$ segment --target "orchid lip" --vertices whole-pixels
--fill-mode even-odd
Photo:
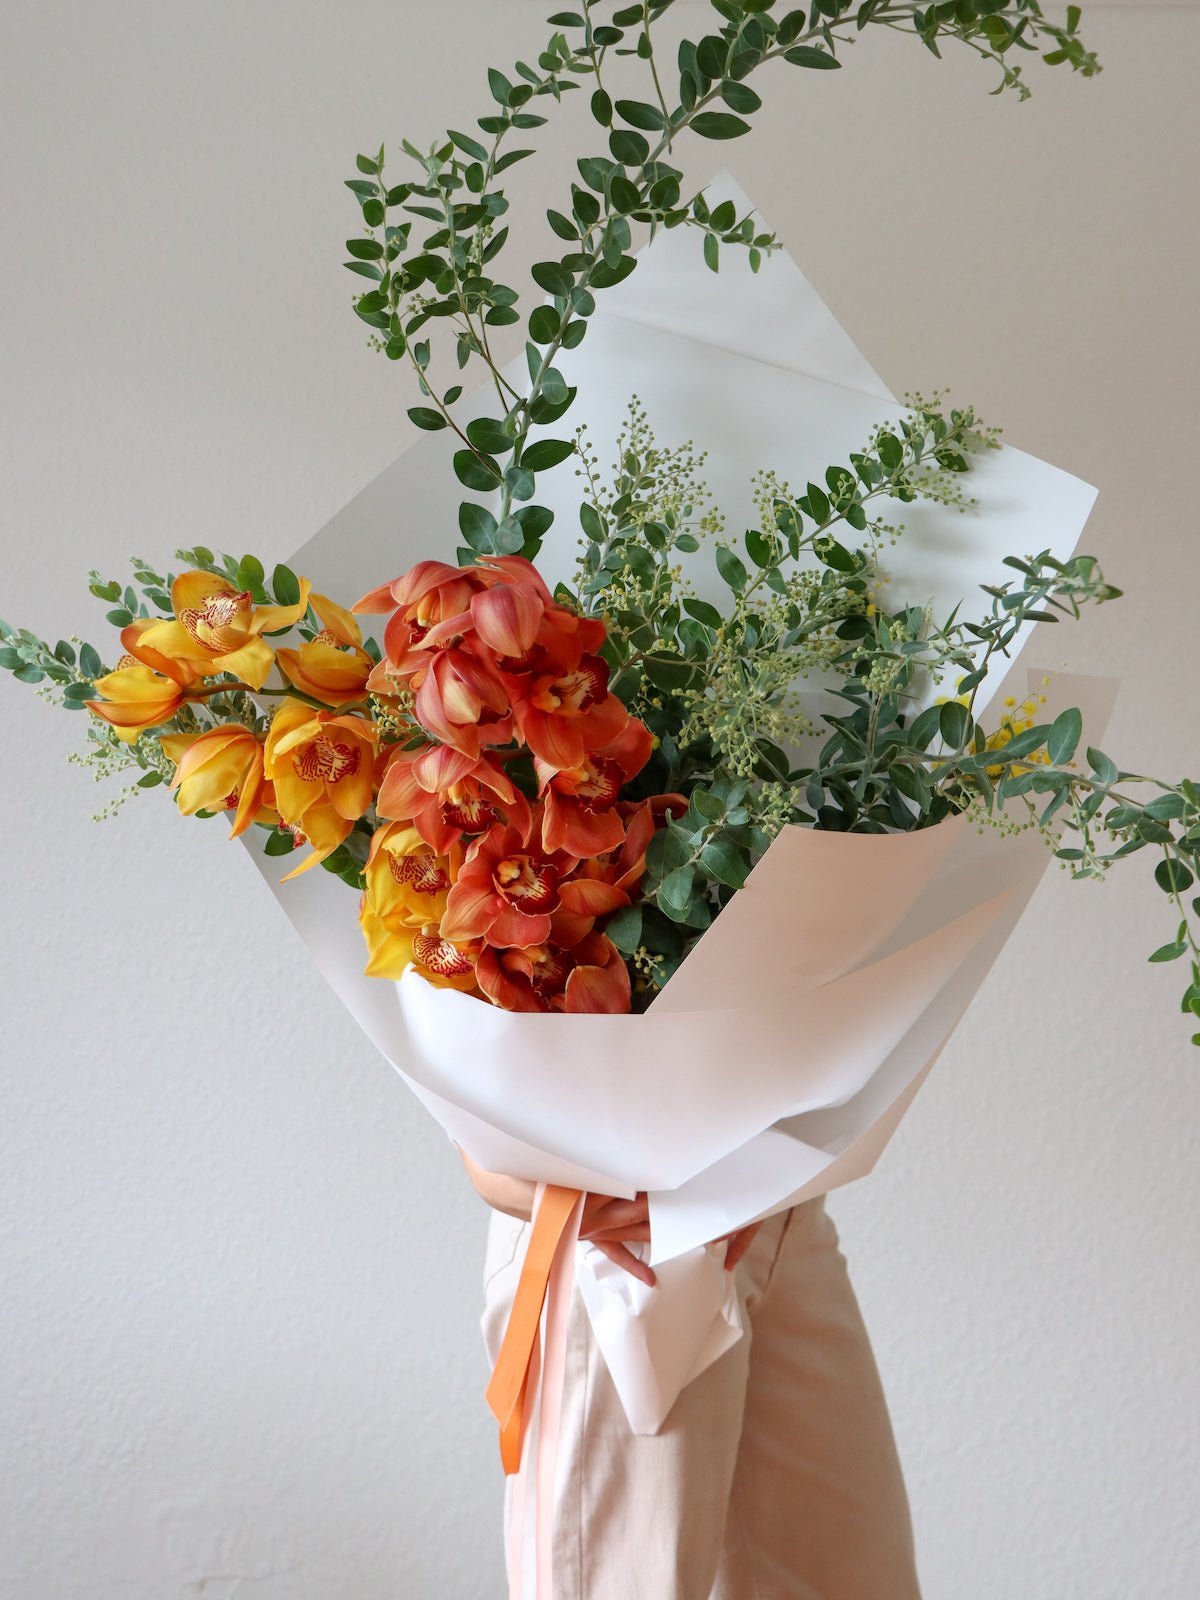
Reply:
[[[464,977],[473,970],[474,964],[469,956],[439,934],[435,928],[427,928],[413,939],[413,956],[418,963],[439,976],[448,977]]]
[[[528,855],[512,855],[499,860],[493,874],[493,886],[504,898],[524,912],[534,914],[548,910],[556,903],[557,874],[548,864],[535,862]]]
[[[498,819],[495,807],[480,797],[465,796],[455,801],[443,801],[440,806],[441,819],[449,826],[459,828],[466,833],[482,833]]]
[[[421,894],[437,894],[450,888],[450,879],[436,858],[428,854],[411,854],[399,857],[389,852],[389,865],[392,876],[398,884],[408,886]]]
[[[357,773],[361,760],[361,752],[353,745],[330,739],[322,733],[305,744],[297,754],[294,765],[298,776],[307,781],[319,781],[334,784]]]

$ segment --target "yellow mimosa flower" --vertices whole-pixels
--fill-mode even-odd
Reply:
[[[199,811],[229,810],[235,813],[230,838],[240,835],[260,816],[269,791],[264,772],[263,746],[254,732],[238,723],[217,727],[198,734],[166,735],[159,740],[166,754],[177,765],[171,787],[176,790],[179,809],[189,816]]]

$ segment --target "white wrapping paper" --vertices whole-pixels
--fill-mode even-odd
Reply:
[[[280,886],[287,863],[250,851],[335,991],[444,1130],[486,1168],[618,1196],[648,1190],[658,1288],[650,1292],[587,1245],[579,1246],[576,1280],[633,1428],[656,1432],[681,1388],[742,1333],[732,1281],[708,1240],[869,1172],[1003,945],[1051,857],[1036,833],[1007,839],[958,817],[913,835],[842,835],[787,828],[644,1017],[516,1015],[408,975],[397,985],[364,977],[362,941],[346,886],[318,870]],[[631,392],[639,393],[664,444],[690,437],[713,452],[706,473],[733,529],[748,524],[752,472],[768,464],[799,485],[862,446],[872,425],[902,410],[792,262],[780,253],[753,279],[736,251],[724,251],[719,280],[702,265],[696,239],[682,229],[656,239],[632,277],[607,294],[583,344],[559,363],[580,394],[572,420],[586,422],[597,445],[611,446]],[[923,503],[900,508],[909,531],[889,560],[894,604],[930,602],[940,614],[1000,575],[1002,555],[1048,549],[1063,559],[1073,551],[1096,491],[1044,462],[1009,447],[977,458],[966,484],[981,505],[967,514]],[[453,558],[458,490],[444,436],[424,435],[292,559],[321,588],[345,598],[374,587],[425,557]],[[577,483],[569,462],[539,480],[539,498],[558,513],[539,564],[550,580],[570,577],[577,536]],[[1076,703],[1097,743],[1114,697],[1110,682],[1056,677],[1045,713]],[[748,203],[730,179],[719,179],[712,196]],[[991,678],[977,695],[977,713],[1002,686]],[[1023,699],[1027,675],[1018,667],[1008,679]]]

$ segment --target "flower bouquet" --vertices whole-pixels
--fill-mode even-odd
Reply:
[[[1045,60],[1093,74],[1074,6],[1058,25],[1031,0],[963,0],[935,6],[830,0],[784,15],[768,0],[714,0],[715,32],[680,44],[673,73],[655,55],[656,30],[673,0],[619,7],[591,0],[557,16],[536,64],[488,74],[494,109],[422,152],[405,143],[410,175],[393,184],[380,149],[349,181],[365,222],[346,263],[366,283],[354,306],[380,351],[411,369],[422,396],[408,415],[428,436],[289,564],[188,549],[175,573],[135,561],[131,584],[91,574],[120,650],[0,626],[0,666],[89,717],[86,762],[104,777],[132,768],[137,789],[165,788],[185,815],[230,817],[340,996],[451,1136],[483,1164],[541,1184],[528,1272],[490,1393],[513,1469],[533,1407],[539,1358],[552,1385],[572,1264],[633,1427],[654,1431],[683,1385],[739,1335],[736,1301],[707,1240],[869,1171],[1051,860],[1086,878],[1149,847],[1175,932],[1150,959],[1186,962],[1182,1010],[1200,1016],[1200,954],[1188,901],[1200,852],[1200,786],[1128,774],[1098,744],[1113,688],[1012,664],[1030,629],[1119,595],[1076,544],[1095,491],[1001,443],[971,408],[913,394],[899,407],[731,184],[685,195],[675,142],[739,137],[761,102],[747,80],[775,58],[803,71],[834,68],[857,31],[876,25],[968,45],[1000,67],[1000,88],[1027,93],[1016,54],[1048,43]],[[525,352],[502,364],[490,342],[522,316],[494,264],[506,241],[501,173],[534,152],[507,145],[584,81],[605,143],[547,219],[564,252],[532,268],[545,299],[527,315]],[[657,1289],[646,1290],[573,1241],[582,1192],[649,1193]],[[721,438],[714,496],[703,451],[656,437],[653,427]],[[606,83],[643,64],[651,99],[615,98]],[[444,388],[433,335],[441,333],[459,372]],[[555,427],[573,405],[584,422],[569,438]],[[544,1354],[537,1357],[539,1317],[550,1284]],[[484,388],[464,394],[467,368],[484,370]],[[609,470],[592,439],[617,446]]]

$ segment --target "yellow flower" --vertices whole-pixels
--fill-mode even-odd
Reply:
[[[410,822],[392,821],[378,828],[373,835],[365,869],[366,894],[372,910],[385,919],[415,920],[422,923],[439,922],[444,912],[446,895],[452,884],[457,864],[449,855],[438,855]],[[452,853],[461,857],[461,849]]]
[[[255,690],[262,687],[273,665],[274,653],[261,634],[293,626],[307,611],[310,587],[308,579],[300,579],[300,597],[294,606],[255,606],[248,591],[238,591],[228,580],[210,572],[194,570],[179,574],[170,590],[175,620],[146,619],[133,627],[137,630],[136,644],[125,645],[137,656],[146,651],[189,668],[195,675],[208,676],[231,672]]]
[[[447,895],[462,855],[461,848],[455,845],[445,856],[436,854],[411,824],[391,821],[375,830],[365,870],[366,890],[360,905],[360,923],[368,949],[367,976],[398,979],[411,964],[431,983],[469,992],[476,988],[475,963],[479,948],[470,940],[455,943],[443,938],[439,930]]]
[[[265,778],[262,744],[254,733],[240,724],[223,725],[198,734],[164,735],[159,742],[176,767],[171,787],[176,790],[179,809],[188,816],[199,811],[235,811],[230,837],[241,835],[261,814],[270,791]]]
[[[417,922],[387,922],[373,912],[364,895],[360,910],[360,923],[368,949],[368,961],[364,970],[367,976],[399,979],[411,965],[428,981],[436,986],[453,988],[462,992],[472,992],[476,989],[475,966],[476,950],[469,944],[458,945],[441,937],[436,925]]]
[[[94,686],[105,699],[86,702],[89,709],[113,726],[118,738],[127,743],[133,743],[144,730],[170,721],[184,700],[184,690],[179,682],[154,670],[142,662],[135,660],[96,680]]]
[[[265,742],[264,761],[266,776],[273,784],[275,805],[283,822],[301,830],[315,848],[289,878],[314,866],[337,848],[372,803],[374,754],[379,731],[369,719],[316,711],[302,702],[287,697],[276,714]]]
[[[985,749],[1001,751],[1016,735],[1034,726],[1038,707],[1045,702],[1045,696],[1038,696],[1036,702],[1032,698],[1024,702],[1019,709],[1022,715],[1016,718],[1009,712],[1005,713],[996,731],[985,739]],[[1010,763],[1007,768],[1014,776],[1030,770],[1031,766],[1048,763],[1048,753],[1044,748],[1030,753],[1026,761]],[[988,777],[999,777],[1006,769],[1003,763],[986,768]],[[1009,696],[1004,702],[1006,706],[1016,707],[1016,700]]]
[[[298,649],[280,648],[277,652],[277,664],[293,686],[313,698],[334,706],[361,700],[374,665],[372,658],[361,647],[361,630],[349,612],[324,596],[314,593],[311,597],[312,607],[323,624],[322,629],[311,642],[302,643]]]

